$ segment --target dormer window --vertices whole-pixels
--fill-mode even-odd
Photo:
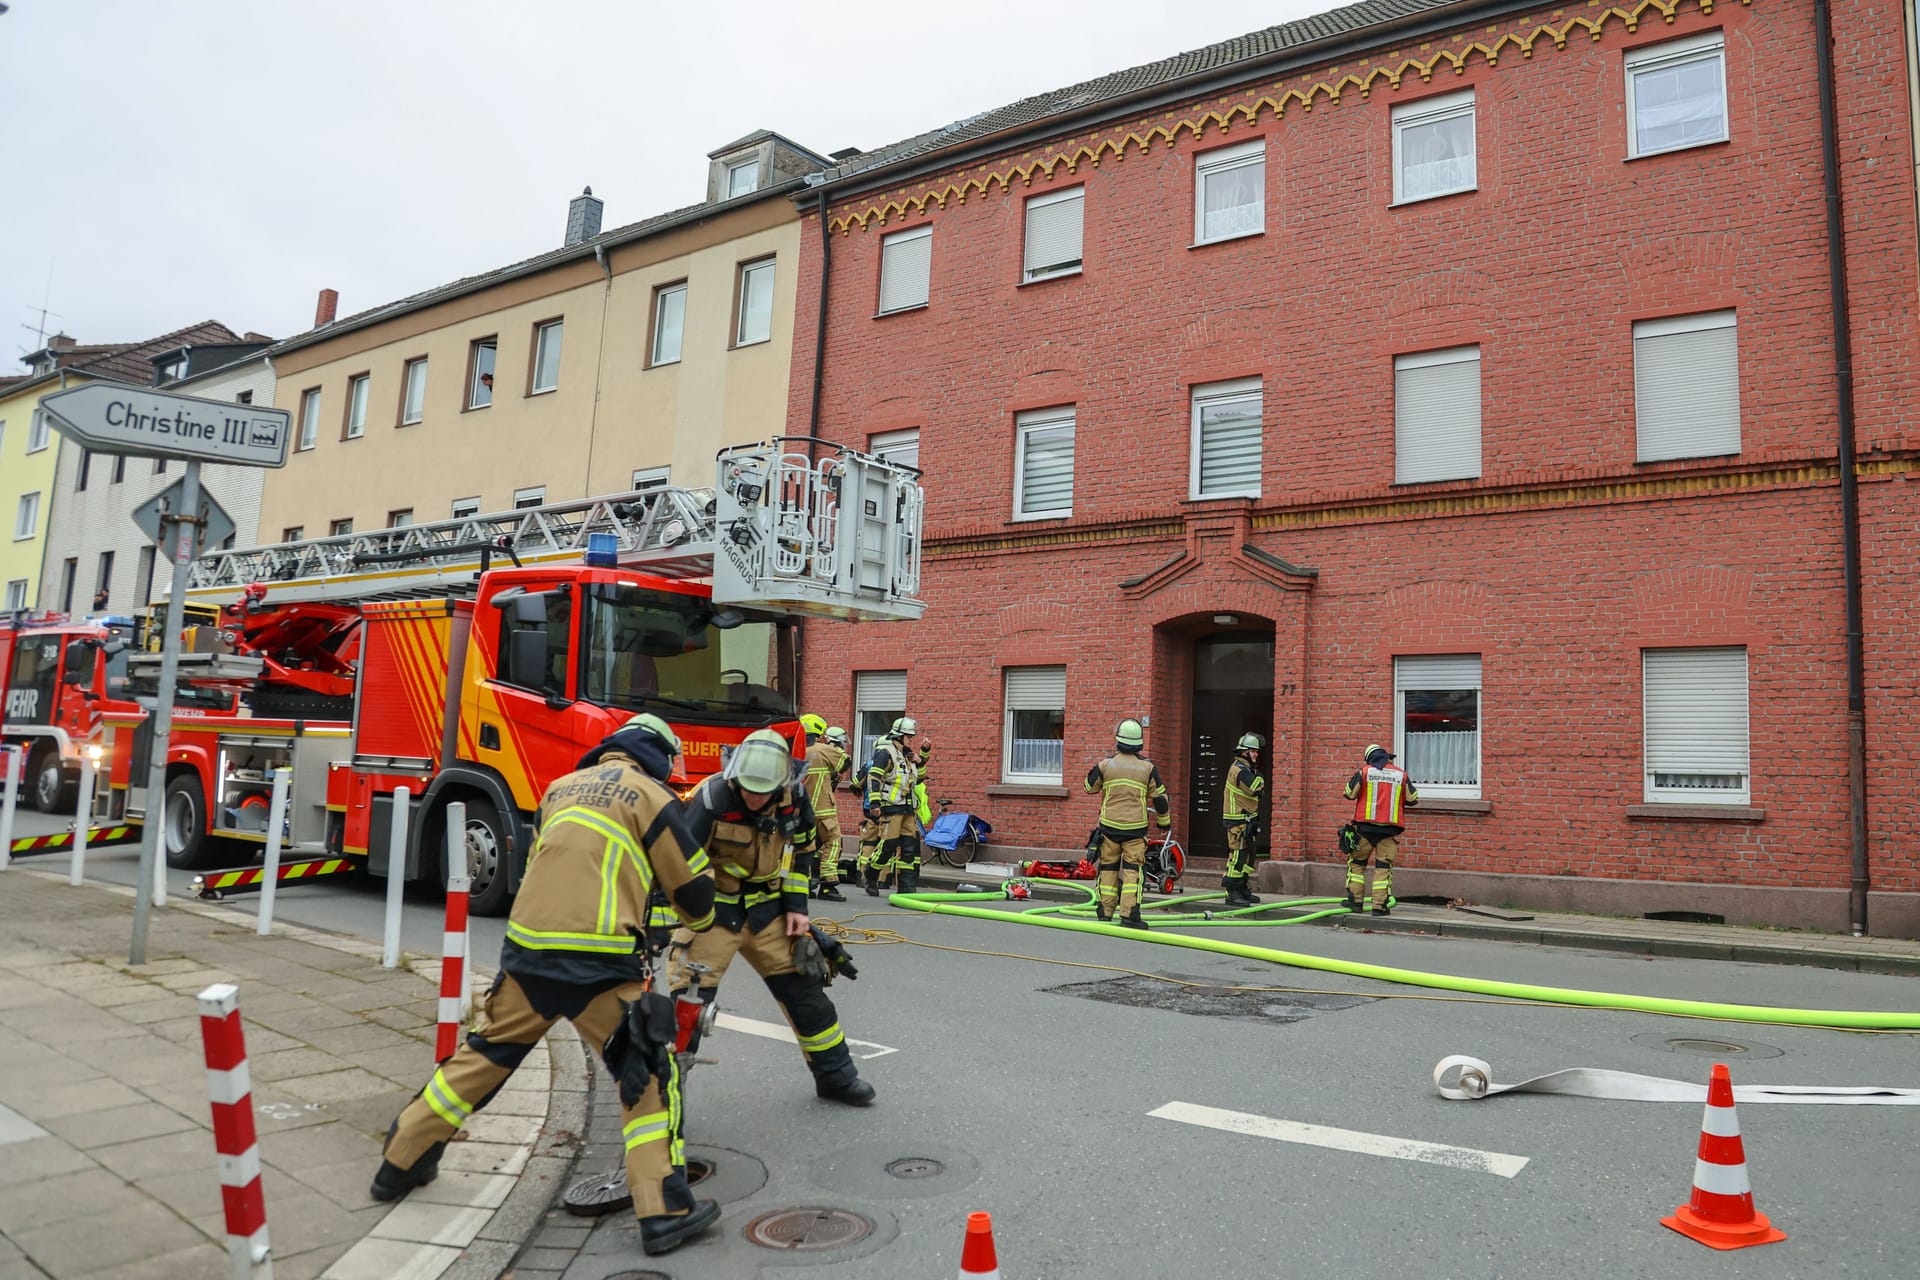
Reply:
[[[180,356],[169,361],[159,367],[157,385],[163,385],[176,381],[185,376],[187,369],[187,360],[185,356]]]
[[[759,186],[759,163],[757,157],[731,163],[726,166],[726,186],[725,199],[731,199],[754,192]]]

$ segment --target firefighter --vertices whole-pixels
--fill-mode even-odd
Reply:
[[[801,723],[806,732],[805,789],[816,822],[817,874],[811,895],[820,900],[842,902],[847,900],[839,890],[841,837],[834,786],[848,765],[848,754],[831,739],[833,732],[818,715],[801,716]],[[839,736],[844,743],[845,733],[841,729]]]
[[[733,753],[723,773],[709,778],[690,794],[683,807],[691,835],[703,843],[713,864],[716,886],[714,928],[703,933],[685,927],[676,932],[667,954],[669,982],[676,999],[697,985],[697,998],[710,1005],[736,952],[743,954],[782,1008],[814,1076],[817,1096],[859,1107],[872,1103],[875,1087],[859,1077],[825,985],[833,975],[822,970],[816,939],[810,934],[807,889],[815,845],[815,819],[786,742],[772,730],[758,730]]]
[[[878,742],[866,770],[864,810],[878,828],[879,850],[866,869],[865,890],[871,896],[878,896],[882,876],[891,873],[900,892],[916,892],[920,862],[919,826],[916,820],[917,788],[921,786],[921,764],[911,747],[918,726],[911,717],[902,716],[893,722],[887,737]]]
[[[713,1200],[694,1200],[686,1177],[679,1070],[674,1058],[674,1012],[670,1001],[653,989],[651,956],[642,939],[650,890],[661,889],[691,932],[708,930],[714,920],[715,882],[706,855],[684,825],[675,795],[665,784],[680,750],[676,734],[655,715],[635,715],[549,788],[539,809],[539,836],[509,917],[497,979],[484,998],[463,1046],[443,1064],[390,1128],[370,1193],[388,1202],[434,1180],[443,1149],[468,1118],[485,1106],[557,1020],[568,1019],[588,1045],[601,1050],[618,1083],[625,1134],[625,1163],[645,1254],[662,1254],[715,1223],[721,1210]]]
[[[1258,771],[1259,754],[1264,742],[1257,734],[1245,733],[1238,740],[1234,757],[1226,776],[1223,810],[1228,852],[1227,868],[1221,884],[1227,891],[1225,906],[1232,908],[1259,905],[1260,899],[1249,891],[1249,879],[1255,859],[1256,821],[1265,781]]]
[[[1087,774],[1085,791],[1101,796],[1098,832],[1098,918],[1145,929],[1139,906],[1149,815],[1162,830],[1171,826],[1170,805],[1156,766],[1142,755],[1145,734],[1138,720],[1130,718],[1120,721],[1115,734],[1115,754],[1094,765]]]
[[[1365,749],[1362,768],[1353,774],[1343,790],[1346,798],[1357,801],[1352,824],[1356,837],[1342,842],[1353,846],[1347,850],[1345,907],[1351,912],[1361,912],[1367,897],[1367,861],[1371,855],[1376,867],[1372,888],[1373,914],[1383,916],[1390,915],[1392,873],[1402,826],[1403,807],[1418,806],[1418,795],[1405,770],[1393,763],[1394,754],[1376,742]]]

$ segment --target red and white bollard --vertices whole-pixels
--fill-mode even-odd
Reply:
[[[198,995],[213,1125],[232,1273],[235,1280],[271,1280],[272,1268],[250,1079],[238,1006],[238,990],[233,984],[214,984]]]
[[[466,1012],[469,890],[470,881],[465,842],[465,805],[457,802],[448,806],[446,820],[448,836],[447,851],[448,873],[435,1061],[444,1062],[456,1052]]]

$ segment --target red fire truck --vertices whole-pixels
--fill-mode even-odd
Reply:
[[[447,804],[462,802],[474,911],[503,914],[532,847],[534,811],[546,786],[635,711],[654,711],[674,725],[684,744],[684,786],[716,772],[747,733],[769,725],[796,739],[796,625],[801,618],[916,618],[922,503],[915,470],[822,442],[785,438],[721,452],[716,489],[666,488],[400,528],[213,554],[195,563],[188,598],[206,604],[224,596],[225,619],[246,619],[236,654],[182,655],[186,684],[210,706],[176,705],[162,808],[168,862],[201,870],[200,890],[216,895],[258,887],[263,868],[232,863],[235,850],[264,846],[274,769],[291,769],[282,881],[362,871],[386,876],[398,790],[408,789],[404,875],[442,884]],[[137,730],[133,750],[115,753],[113,777],[134,817],[146,814],[147,753]],[[344,669],[352,674],[347,716],[326,715]],[[288,697],[310,696],[312,717],[288,709]]]
[[[128,657],[136,641],[136,621],[111,615],[72,621],[65,614],[19,614],[0,618],[0,670],[5,680],[4,722],[0,722],[0,741],[24,750],[26,792],[42,812],[72,812],[83,749],[103,739],[102,713],[124,694]]]

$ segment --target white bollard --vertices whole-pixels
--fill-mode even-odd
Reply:
[[[465,803],[455,802],[448,806],[446,815],[448,872],[446,886],[446,905],[435,1061],[445,1062],[457,1049],[459,1033],[467,1014],[467,959],[470,936],[468,916],[470,873],[465,846]]]
[[[282,835],[291,775],[291,768],[279,767],[274,770],[264,867],[256,931],[258,936],[270,936],[273,912],[282,852]]]
[[[470,889],[470,865],[466,842],[466,805],[462,802],[453,802],[447,807],[446,818],[448,834],[447,860],[449,868],[449,890],[453,889],[453,876],[460,875],[460,892],[465,893]],[[463,1023],[472,1011],[472,983],[470,966],[463,966],[459,1000],[459,1017]],[[461,956],[471,958],[471,919],[463,912]]]
[[[72,851],[70,885],[77,886],[83,883],[85,854],[91,823],[95,773],[100,750],[97,746],[83,749]]]
[[[218,983],[203,990],[197,997],[231,1273],[235,1280],[272,1280],[270,1237],[266,1219],[256,1121],[242,1022],[238,1010],[237,987]]]
[[[0,747],[0,870],[6,869],[10,862],[16,804],[23,768],[22,749],[14,746]]]
[[[383,956],[383,968],[396,969],[400,964],[401,916],[404,892],[408,818],[411,795],[409,787],[401,786],[392,795]]]

